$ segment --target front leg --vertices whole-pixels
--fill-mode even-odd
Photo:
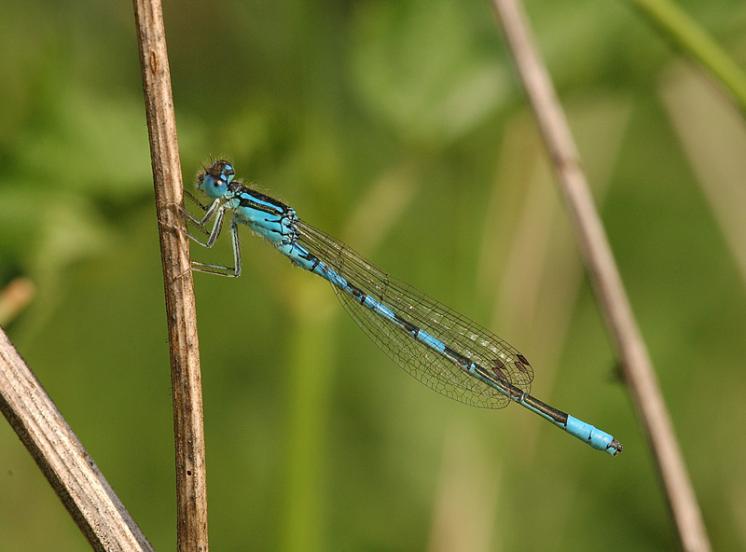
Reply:
[[[186,209],[182,205],[180,208],[181,212],[188,222],[192,222],[203,234],[209,236],[210,232],[204,226],[220,207],[220,199],[214,200],[210,206],[206,206],[199,202],[195,196],[186,190],[184,190],[185,195],[190,198],[195,203],[203,210],[203,215],[201,219],[194,216]],[[201,245],[206,246],[203,242],[187,232],[188,237],[189,237]]]
[[[197,271],[229,277],[238,278],[241,273],[241,267],[240,246],[238,233],[237,220],[234,215],[231,225],[231,233],[233,253],[233,267],[228,267],[220,265],[201,263],[196,261],[192,261],[192,268]],[[222,217],[222,213],[219,215]]]
[[[215,199],[210,206],[205,208],[201,203],[197,203],[204,208],[204,214],[201,219],[194,216],[186,209],[182,209],[185,217],[190,221],[202,228],[203,230],[205,225],[221,208],[221,199]],[[191,194],[188,195],[193,198]]]
[[[209,219],[208,215],[212,216],[209,210],[217,209],[217,213],[215,215],[215,220],[212,229],[206,242],[201,241],[200,239],[188,233],[187,236],[195,242],[204,247],[208,248],[212,248],[220,234],[225,212],[225,206],[220,204],[219,205],[219,200],[216,200],[203,218],[203,222]]]

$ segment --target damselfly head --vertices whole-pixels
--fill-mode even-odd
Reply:
[[[226,195],[229,191],[229,185],[235,177],[235,171],[232,164],[224,160],[218,160],[198,173],[196,181],[196,187],[212,198],[218,198]]]

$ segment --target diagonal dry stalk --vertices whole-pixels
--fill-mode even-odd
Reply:
[[[625,380],[639,416],[645,429],[656,461],[682,546],[686,551],[708,551],[710,547],[701,514],[646,347],[639,330],[603,227],[593,201],[574,140],[553,88],[548,72],[541,61],[518,0],[492,0],[538,121],[539,127],[556,173],[560,191],[565,200],[582,254],[624,372]]]
[[[0,409],[23,443],[95,551],[152,551],[151,546],[108,483],[84,447],[8,339],[4,332],[0,329]]]
[[[175,440],[177,492],[177,540],[179,550],[207,552],[208,547],[206,474],[200,365],[195,303],[188,245],[180,209],[183,205],[182,181],[161,0],[135,0],[134,5],[144,90],[163,268],[171,366]]]

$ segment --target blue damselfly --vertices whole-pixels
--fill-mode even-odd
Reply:
[[[238,225],[245,224],[272,244],[296,265],[329,281],[343,305],[365,332],[390,356],[409,373],[424,384],[449,397],[479,407],[500,408],[514,402],[539,415],[596,449],[615,455],[622,451],[622,445],[609,434],[545,403],[529,394],[534,371],[525,356],[489,331],[407,285],[395,280],[341,243],[299,219],[293,208],[248,187],[235,178],[235,170],[228,161],[218,160],[200,172],[197,178],[197,188],[213,200],[209,206],[201,205],[205,214],[199,218],[185,214],[208,235],[205,242],[191,235],[191,239],[205,247],[212,247],[220,234],[226,212],[232,212],[230,228],[234,260],[232,267],[192,262],[194,270],[237,278],[241,271]]]

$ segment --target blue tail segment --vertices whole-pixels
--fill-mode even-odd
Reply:
[[[210,236],[205,243],[190,235],[194,242],[211,248],[221,231],[225,212],[233,214],[230,229],[233,245],[234,267],[193,262],[193,270],[237,278],[242,270],[237,225],[244,224],[271,243],[296,265],[330,282],[342,304],[362,329],[411,376],[442,394],[470,405],[485,408],[503,408],[512,402],[540,416],[596,449],[614,456],[622,451],[622,445],[610,435],[543,402],[529,394],[534,372],[527,358],[508,343],[469,319],[407,285],[392,278],[340,242],[300,220],[293,208],[246,186],[236,178],[233,165],[220,159],[198,175],[197,188],[213,200],[200,219],[187,213],[186,217]],[[208,222],[213,228],[208,232]]]
[[[572,435],[585,442],[593,448],[604,451],[613,456],[622,451],[622,445],[609,434],[589,424],[568,414],[565,430]]]

